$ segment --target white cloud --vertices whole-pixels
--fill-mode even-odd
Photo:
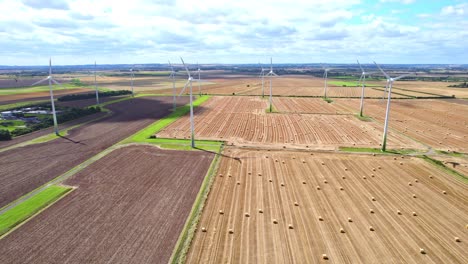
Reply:
[[[448,16],[457,15],[455,16],[460,16],[467,15],[468,13],[468,4],[458,4],[460,5],[451,6],[447,6],[443,7],[441,11],[441,15]]]
[[[413,3],[417,0],[379,0],[379,2],[384,3],[394,3],[409,4]]]

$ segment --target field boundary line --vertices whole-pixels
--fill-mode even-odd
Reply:
[[[199,192],[195,200],[190,213],[180,234],[169,261],[169,263],[185,263],[186,257],[197,228],[200,219],[207,199],[209,195],[212,186],[216,177],[215,176],[218,170],[221,158],[224,145],[221,145],[213,160],[202,184]]]
[[[468,177],[465,175],[459,172],[448,167],[441,161],[434,158],[430,157],[426,155],[420,155],[422,156],[417,156],[419,157],[445,173],[450,174],[461,180],[462,182],[467,183],[468,183]]]

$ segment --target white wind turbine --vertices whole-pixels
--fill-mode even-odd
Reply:
[[[392,88],[394,81],[401,79],[409,75],[410,74],[405,74],[394,78],[390,77],[387,73],[383,71],[381,67],[374,61],[374,63],[379,69],[387,79],[388,89],[388,95],[386,111],[385,117],[384,130],[382,147],[382,151],[386,151],[386,144],[388,127],[389,117],[391,98],[391,94]]]
[[[173,111],[175,111],[176,107],[176,93],[175,80],[176,74],[172,65],[170,61],[168,61],[171,69],[171,73],[169,77],[172,81],[173,87]]]
[[[264,98],[264,82],[265,70],[261,64],[260,63],[261,69],[260,77],[262,78],[262,98]]]
[[[94,71],[94,82],[96,97],[96,104],[99,105],[99,95],[97,85],[97,79],[96,66],[96,62],[95,60]]]
[[[278,76],[277,74],[273,72],[272,62],[272,58],[270,58],[271,62],[270,71],[264,76],[269,76],[270,91],[269,98],[269,112],[272,112],[272,77],[277,76]]]
[[[360,78],[358,82],[358,86],[360,82],[362,86],[361,93],[360,110],[360,115],[362,118],[363,114],[364,94],[365,84],[366,75],[370,75],[376,73],[374,72],[368,72],[364,71],[364,70],[359,62],[359,60],[357,60],[357,62],[361,70],[361,74]]]
[[[134,97],[134,72],[133,70],[134,66],[130,69],[131,75],[131,85],[132,97]]]
[[[191,147],[194,148],[195,148],[194,129],[194,125],[193,106],[192,85],[193,77],[191,76],[189,71],[183,59],[181,58],[182,63],[186,70],[188,77],[188,79],[179,95],[180,96],[183,94],[188,85],[189,85],[190,89],[190,117],[191,135]]]
[[[333,69],[331,68],[327,68],[322,65],[322,67],[324,70],[324,76],[323,74],[324,82],[324,98],[327,98],[327,90],[328,86],[327,82],[328,74],[329,71]]]
[[[62,85],[54,79],[52,75],[51,64],[51,59],[50,57],[49,64],[49,76],[39,81],[32,84],[31,86],[33,86],[44,82],[48,80],[50,94],[52,111],[53,117],[54,126],[54,130],[56,135],[59,135],[59,133],[57,121],[56,112],[55,108],[54,99],[52,87],[52,82],[58,85]]]
[[[200,72],[201,72],[198,62],[197,63],[197,68],[198,78],[197,83],[198,81],[199,94],[201,97],[201,86],[200,81],[201,83],[200,76]]]

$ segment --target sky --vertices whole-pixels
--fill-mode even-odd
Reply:
[[[362,62],[371,62],[403,64],[468,64],[468,1],[454,0],[297,0],[234,0],[230,1],[214,0],[195,1],[191,0],[130,0],[0,0],[0,65],[46,65],[50,56],[56,65],[102,64],[129,64],[179,62],[182,56],[187,63],[268,63],[272,56],[274,63],[353,63],[358,59]]]

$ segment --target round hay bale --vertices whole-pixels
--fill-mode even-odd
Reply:
[[[441,193],[446,194],[447,194],[447,192],[445,190]]]
[[[455,241],[457,242],[461,242],[461,239],[459,237],[455,237]]]
[[[219,214],[222,215],[224,214],[223,210],[219,210]]]
[[[345,230],[342,228],[340,228],[340,233],[345,233]]]
[[[229,229],[228,232],[229,234],[233,234],[234,233],[233,229]]]
[[[223,174],[219,174],[219,177],[223,177]]]
[[[206,232],[207,231],[205,227],[202,227],[201,230],[202,232]]]
[[[417,198],[416,194],[413,194],[412,196],[413,198]]]
[[[417,183],[418,181],[418,179],[413,180]]]
[[[371,197],[372,202],[373,201],[376,201],[376,198],[375,197]]]
[[[370,209],[370,213],[373,214],[374,214],[374,210],[372,209]]]
[[[237,181],[237,185],[240,185],[240,181]]]
[[[325,163],[323,162],[321,162],[321,165],[325,165]]]
[[[348,171],[348,168],[344,168],[345,171]]]
[[[348,218],[348,222],[353,222],[353,221],[349,216]]]
[[[329,182],[326,180],[322,181],[326,184]]]
[[[258,176],[262,176],[262,174],[260,173],[258,173]]]
[[[320,190],[320,186],[316,186],[316,189],[319,190]]]
[[[299,206],[299,203],[298,202],[294,202],[295,207],[296,206]]]
[[[412,183],[410,182],[407,183],[409,184],[407,185],[412,186]]]
[[[319,216],[318,219],[320,221],[324,221],[323,217],[321,216]]]
[[[284,187],[285,185],[285,183],[281,183],[281,186]]]
[[[366,176],[361,177],[364,179],[367,179]]]
[[[417,216],[417,213],[416,212],[412,212],[413,217],[414,216]]]
[[[346,177],[344,176],[342,176],[342,179],[346,179]]]
[[[428,177],[431,179],[433,179],[433,176],[431,175]]]
[[[374,168],[372,168],[372,171],[376,171],[376,169]]]
[[[306,184],[306,181],[302,181],[302,184]]]
[[[402,215],[401,211],[397,210],[397,214],[400,215]]]
[[[290,229],[294,229],[293,225],[291,224],[289,224],[288,227]]]
[[[273,221],[273,224],[278,224],[278,220],[277,219],[273,219],[272,223]]]
[[[232,177],[232,175],[230,174],[228,174],[228,177]]]
[[[326,254],[322,254],[322,259],[327,260],[329,259],[327,255]]]
[[[269,182],[273,182],[272,179],[269,179]]]
[[[403,165],[403,162],[400,162],[400,165]]]
[[[344,188],[340,186],[339,189],[343,191],[344,189]]]
[[[245,214],[245,217],[250,217],[250,215],[247,211]]]
[[[422,254],[426,254],[426,251],[422,248],[420,248],[420,253]]]
[[[371,231],[375,231],[375,229],[371,226],[369,226],[369,230]]]
[[[259,214],[260,213],[263,213],[263,210],[262,209],[258,209]]]

